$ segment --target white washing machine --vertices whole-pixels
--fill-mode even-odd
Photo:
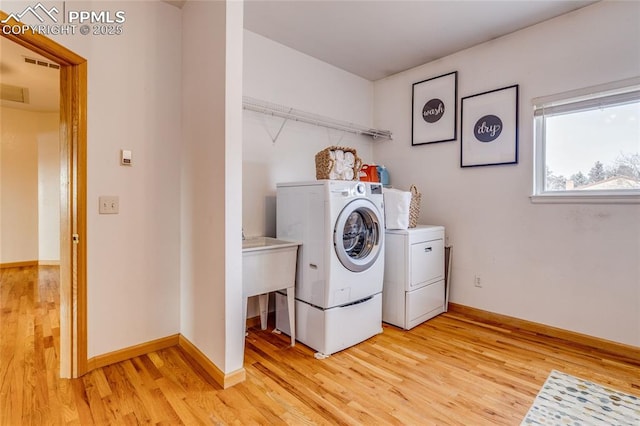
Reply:
[[[317,351],[319,356],[326,356],[363,341],[382,331],[381,313],[384,272],[384,210],[381,184],[355,181],[320,180],[309,182],[282,183],[277,185],[277,238],[302,242],[298,255],[296,283],[296,339]],[[276,296],[276,327],[288,334],[286,304],[281,295]]]

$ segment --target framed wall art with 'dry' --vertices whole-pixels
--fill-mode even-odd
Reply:
[[[468,167],[513,164],[518,164],[518,84],[465,97],[461,101],[461,150],[460,161],[461,167]]]

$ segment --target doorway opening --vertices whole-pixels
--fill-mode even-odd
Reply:
[[[87,341],[86,228],[86,168],[87,110],[87,60],[45,36],[28,31],[14,33],[11,27],[19,26],[19,22],[8,18],[7,14],[0,10],[0,21],[2,21],[2,36],[60,65],[60,229],[60,377],[65,378],[79,377],[88,371],[87,354]]]

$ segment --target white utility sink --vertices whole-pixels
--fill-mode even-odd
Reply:
[[[297,247],[301,243],[287,241],[274,238],[266,237],[254,237],[243,240],[243,253],[261,250],[268,250],[276,248],[280,248]]]
[[[246,324],[246,306],[248,297],[259,295],[260,314],[262,330],[266,329],[268,302],[268,296],[270,292],[286,289],[287,294],[292,347],[295,342],[295,305],[294,301],[295,293],[295,282],[298,247],[301,243],[288,241],[267,237],[256,237],[243,240],[243,300],[244,324]]]

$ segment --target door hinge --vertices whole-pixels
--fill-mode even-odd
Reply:
[[[72,239],[73,243],[78,244],[79,242],[79,235],[77,234],[72,234]]]

